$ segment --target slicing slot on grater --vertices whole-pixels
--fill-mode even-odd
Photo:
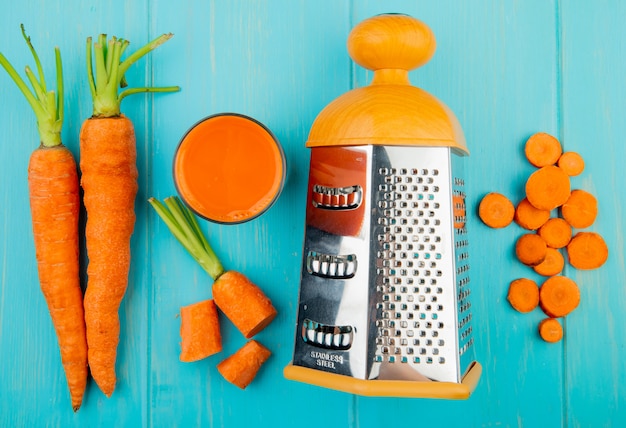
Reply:
[[[318,347],[331,350],[346,350],[351,347],[353,339],[353,328],[350,326],[334,326],[326,325],[313,321],[309,319],[305,319],[302,324],[302,338],[305,342]]]
[[[330,187],[317,184],[313,186],[312,202],[315,207],[323,209],[334,210],[345,210],[356,209],[361,204],[362,198],[362,186],[356,185],[345,187]]]
[[[306,258],[307,270],[310,274],[326,278],[346,279],[351,278],[355,275],[357,266],[357,260],[356,255],[352,254],[346,255],[333,255],[325,254],[314,251],[309,251]]]

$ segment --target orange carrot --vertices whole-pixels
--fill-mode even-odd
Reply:
[[[519,312],[526,313],[530,312],[538,306],[539,300],[539,288],[535,281],[527,278],[520,278],[510,282],[507,298],[512,307]]]
[[[557,163],[557,167],[558,166],[570,176],[576,176],[582,173],[584,169],[585,165],[584,161],[581,155],[575,152],[564,152],[560,157]]]
[[[531,174],[526,183],[525,189],[527,198],[530,203],[538,209],[547,210],[551,210],[560,206],[567,201],[570,195],[570,183],[569,176],[562,170],[558,167],[549,165],[541,168]]]
[[[577,189],[572,191],[570,196],[566,202],[561,207],[561,214],[564,220],[574,228],[582,229],[591,226],[594,222],[597,216],[598,210],[596,198],[590,193],[583,190]]]
[[[561,273],[564,267],[565,261],[563,256],[560,251],[554,248],[547,247],[547,251],[546,256],[543,262],[533,267],[534,271],[541,275],[546,276],[553,276]]]
[[[89,364],[92,376],[103,393],[108,397],[113,393],[116,381],[115,364],[120,332],[119,307],[126,291],[131,260],[130,240],[135,224],[134,200],[138,190],[137,178],[135,133],[132,122],[120,112],[121,99],[134,93],[178,90],[178,88],[130,88],[118,95],[118,88],[123,85],[125,71],[138,59],[169,39],[172,35],[163,35],[120,62],[120,57],[128,44],[127,40],[113,38],[107,43],[106,35],[101,35],[94,45],[96,70],[94,78],[92,59],[91,37],[87,39],[87,69],[93,102],[93,115],[83,123],[80,133],[80,166],[82,174],[81,183],[84,193],[84,203],[87,213],[85,236],[89,263],[87,270],[88,279],[84,302],[87,333]]]
[[[537,209],[529,202],[527,198],[523,198],[517,205],[514,218],[515,222],[521,227],[530,230],[535,230],[541,227],[550,217],[550,210],[545,210]]]
[[[220,373],[226,380],[240,388],[245,389],[257,375],[260,368],[267,360],[271,355],[270,351],[256,340],[250,340],[234,354],[230,356],[218,364],[217,368]]]
[[[191,362],[200,360],[217,353],[222,350],[221,334],[217,309],[213,300],[209,299],[182,307],[180,311],[181,317],[180,337],[182,338],[180,360],[184,362]]]
[[[532,233],[521,235],[518,239],[515,246],[516,257],[524,264],[530,266],[535,266],[544,261],[547,253],[547,246],[544,240],[539,235]]]
[[[567,246],[567,252],[569,261],[572,266],[578,269],[585,270],[589,270],[598,268],[604,264],[608,258],[608,248],[604,240],[600,234],[593,232],[580,232],[575,235]]]
[[[548,317],[556,318],[565,316],[577,308],[580,302],[580,292],[576,283],[572,280],[564,276],[552,276],[543,283],[540,288],[540,307]]]
[[[499,193],[491,192],[484,196],[479,205],[479,218],[488,226],[494,228],[502,228],[508,226],[513,220],[515,209],[511,201],[505,196]]]
[[[541,132],[533,135],[528,139],[525,145],[525,155],[531,164],[537,167],[542,167],[556,164],[562,153],[562,148],[560,142],[554,136]]]
[[[540,322],[539,327],[539,333],[541,338],[545,341],[549,343],[554,343],[558,342],[562,339],[563,335],[563,329],[561,325],[557,319],[553,318],[546,318]]]
[[[569,223],[561,218],[556,217],[550,219],[538,229],[537,233],[541,236],[549,247],[558,249],[566,246],[570,242],[572,234],[572,229]]]
[[[79,244],[78,225],[80,201],[77,168],[72,152],[61,142],[61,131],[63,120],[63,82],[61,58],[59,48],[55,49],[57,79],[57,93],[47,90],[40,61],[22,24],[22,34],[35,60],[39,75],[39,82],[29,67],[26,67],[26,73],[33,87],[33,93],[5,57],[0,52],[0,63],[21,91],[34,111],[37,121],[41,144],[31,155],[28,167],[29,195],[34,242],[40,286],[46,301],[56,333],[60,349],[61,358],[69,388],[72,408],[76,412],[81,406],[88,378],[87,349],[83,311],[83,298],[79,274]]]

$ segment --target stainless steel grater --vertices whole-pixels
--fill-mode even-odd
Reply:
[[[468,397],[480,377],[480,365],[474,361],[469,275],[469,244],[465,218],[464,167],[467,151],[460,125],[448,108],[431,95],[409,84],[408,70],[427,61],[434,52],[434,37],[423,23],[405,15],[378,15],[361,23],[349,34],[348,47],[354,61],[374,71],[373,84],[346,93],[328,105],[314,121],[307,144],[311,152],[301,279],[293,361],[285,370],[285,377],[346,391],[372,395],[434,396],[457,398]],[[447,390],[441,386],[460,385]]]

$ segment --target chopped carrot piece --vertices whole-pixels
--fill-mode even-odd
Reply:
[[[539,300],[539,288],[536,282],[527,278],[520,278],[510,282],[507,298],[512,307],[516,310],[522,313],[527,313],[532,311],[538,306]]]
[[[525,145],[525,155],[531,164],[537,167],[542,167],[556,164],[562,153],[562,147],[559,141],[554,136],[541,132],[533,135],[528,139]]]
[[[514,220],[522,228],[530,230],[535,230],[541,227],[550,217],[550,210],[545,210],[537,209],[529,202],[527,198],[523,198],[516,207]]]
[[[575,235],[567,246],[568,259],[571,265],[578,269],[589,270],[598,268],[604,264],[608,258],[608,248],[604,240],[600,234],[593,232],[580,232]]]
[[[256,376],[260,368],[271,355],[270,351],[256,340],[250,340],[234,354],[230,356],[218,364],[217,368],[220,373],[226,380],[244,390],[252,381]]]
[[[560,206],[566,202],[570,195],[570,180],[568,175],[558,167],[550,165],[543,167],[531,174],[526,183],[525,189],[527,198],[532,205],[539,209],[547,210],[551,210]]]
[[[580,229],[587,228],[593,224],[597,216],[598,210],[596,198],[590,193],[584,190],[578,189],[572,191],[570,196],[566,202],[561,206],[561,215],[572,227]]]
[[[557,163],[558,166],[566,172],[570,176],[576,176],[582,173],[584,169],[585,165],[583,158],[578,153],[574,152],[564,152],[560,157]]]
[[[222,350],[221,336],[217,308],[212,299],[208,299],[181,308],[181,324],[180,333],[182,341],[181,345],[182,349],[180,356],[180,360],[184,362],[190,362],[197,361],[219,352]]]
[[[580,302],[580,292],[576,283],[568,277],[558,275],[549,278],[540,286],[540,306],[546,315],[553,318],[556,318],[565,316],[577,308]]]
[[[555,343],[560,341],[563,337],[563,329],[561,325],[557,319],[553,318],[546,318],[540,322],[539,327],[539,333],[541,338],[545,341],[549,343]]]
[[[484,196],[479,205],[479,216],[486,225],[493,228],[502,228],[508,226],[513,221],[515,209],[511,201],[505,196],[499,193],[491,192]]]
[[[547,246],[544,240],[538,235],[533,233],[529,233],[521,236],[517,241],[515,247],[516,257],[524,264],[530,266],[535,266],[544,261],[547,253]]]
[[[546,256],[543,262],[533,267],[534,271],[541,275],[546,276],[553,276],[561,273],[563,269],[565,264],[565,260],[563,256],[560,251],[554,248],[547,247],[547,251]]]
[[[568,222],[561,218],[556,217],[550,219],[538,229],[537,233],[541,236],[549,247],[558,249],[566,246],[570,242],[572,235],[572,228]]]

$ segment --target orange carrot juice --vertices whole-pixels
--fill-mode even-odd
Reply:
[[[285,176],[285,163],[284,154],[278,141],[267,128],[252,118],[239,114],[228,113],[211,116],[201,121],[189,130],[180,143],[174,159],[174,180],[179,194],[192,210],[208,220],[223,223],[240,223],[256,217],[268,209],[278,197],[282,189]]]

